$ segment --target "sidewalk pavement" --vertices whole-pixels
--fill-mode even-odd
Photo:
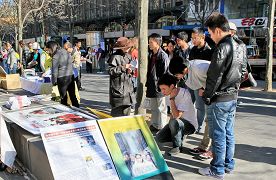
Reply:
[[[276,143],[275,139],[276,135],[276,93],[268,93],[260,91],[245,90],[240,92],[239,97],[242,102],[242,104],[237,108],[235,130],[236,146],[235,156],[236,164],[236,169],[232,174],[224,176],[226,180],[235,180],[239,179],[248,180],[270,180],[276,178]],[[160,148],[169,167],[171,172],[176,180],[190,180],[209,179],[209,178],[201,176],[197,173],[198,168],[208,166],[211,161],[202,161],[195,158],[188,153],[189,148],[193,148],[197,146],[202,139],[202,135],[198,134],[194,134],[187,137],[184,143],[185,148],[183,153],[178,154],[180,155],[170,157],[165,154],[171,148],[171,143],[161,144]],[[85,90],[80,92],[81,98],[81,105],[83,109],[86,105],[87,106],[103,110],[103,111],[110,112],[109,100],[109,76],[106,74],[83,74],[82,83]],[[24,91],[12,91],[7,94],[3,91],[0,91],[0,103],[2,104],[11,96],[15,94],[21,95],[26,93],[31,94]],[[9,174],[5,172],[0,172],[0,179],[11,180],[21,180],[26,179],[22,176]]]
[[[232,174],[224,176],[226,180],[235,180],[239,179],[248,180],[270,180],[276,177],[276,143],[275,139],[276,135],[276,93],[269,93],[261,91],[259,87],[253,91],[251,90],[240,91],[239,97],[242,102],[242,104],[237,108],[235,130],[236,146],[235,158],[236,162],[236,169]],[[184,146],[185,146],[184,153],[171,157],[167,156],[165,152],[171,147],[170,143],[160,145],[160,148],[169,167],[171,172],[176,180],[190,180],[209,179],[198,174],[197,171],[199,167],[207,167],[211,161],[204,161],[198,160],[188,153],[188,149],[196,147],[202,139],[202,135],[195,134],[188,137],[185,141]],[[85,74],[82,81],[85,91],[80,91],[81,99],[82,97],[81,103],[107,111],[110,111],[108,90],[109,82],[109,76],[106,74],[101,75],[95,74]],[[263,84],[262,80],[257,83]],[[276,88],[276,83],[274,82],[274,88]]]

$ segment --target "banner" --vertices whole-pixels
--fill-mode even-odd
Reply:
[[[122,117],[106,119],[102,120],[97,120],[100,127],[114,163],[121,179],[125,180],[134,179],[143,179],[160,174],[161,173],[169,171],[168,167],[147,125],[142,116],[131,116],[126,117]]]
[[[44,128],[44,127],[60,125],[69,124],[79,122],[83,122],[89,120],[95,120],[98,118],[90,116],[89,116],[83,113],[76,111],[75,111],[70,108],[60,104],[56,104],[56,105],[51,104],[46,106],[33,108],[6,113],[5,117],[14,122],[26,130],[34,134],[40,134],[40,128]]]
[[[0,137],[1,155],[1,160],[3,163],[11,168],[12,168],[16,155],[17,154],[12,142],[7,128],[6,123],[3,118],[2,115],[2,108],[0,107],[0,131],[1,137]]]
[[[94,179],[98,180],[102,179],[107,180],[114,180],[119,179],[118,175],[116,171],[105,143],[96,121],[89,121],[73,124],[69,124],[61,126],[57,126],[44,128],[41,129],[41,133],[42,139],[44,144],[51,168],[53,173],[54,179],[59,180],[71,180]]]

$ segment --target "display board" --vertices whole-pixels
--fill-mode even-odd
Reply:
[[[147,125],[142,116],[125,116],[127,117],[122,117],[99,120],[98,121],[100,127],[109,150],[119,175],[121,179],[125,180],[134,179],[143,179],[163,173],[169,171],[168,167]]]
[[[61,126],[56,126],[44,128],[41,129],[41,134],[46,151],[53,174],[54,178],[58,180],[94,179],[98,180],[102,179],[107,180],[114,180],[119,179],[118,175],[114,166],[100,130],[96,121],[87,121],[74,124],[69,124]]]
[[[44,128],[44,127],[60,125],[86,121],[89,120],[95,120],[98,118],[76,111],[75,111],[70,108],[60,104],[55,104],[57,105],[50,105],[38,107],[22,110],[11,112],[5,114],[5,117],[14,122],[26,130],[32,133],[33,134],[40,134],[40,128]]]

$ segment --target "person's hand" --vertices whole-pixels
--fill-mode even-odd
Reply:
[[[204,89],[199,89],[198,95],[202,97],[204,92]]]
[[[175,98],[176,97],[178,93],[178,89],[176,88],[174,88],[171,93],[170,96],[170,98]]]
[[[127,64],[125,65],[126,69],[127,69],[131,68],[131,64]]]

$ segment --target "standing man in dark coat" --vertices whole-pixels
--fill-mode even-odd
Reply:
[[[158,82],[161,77],[165,74],[167,73],[169,64],[169,59],[167,54],[161,49],[162,38],[159,34],[153,33],[153,34],[149,36],[149,47],[151,51],[149,57],[147,77],[146,88],[147,86],[146,97],[150,98],[151,114],[152,112],[151,119],[151,125],[150,127],[151,131],[155,132],[163,128],[167,123],[167,107],[165,97],[161,92],[160,88],[158,86]]]
[[[132,81],[132,76],[131,63],[130,65],[131,60],[131,56],[128,52],[132,46],[131,42],[128,38],[124,37],[120,37],[115,44],[113,48],[117,50],[110,58],[108,62],[109,66],[108,72],[110,76],[110,103],[112,107],[111,111],[111,115],[114,117],[125,116],[130,114],[131,109],[131,105],[135,103],[136,99],[135,98]]]

